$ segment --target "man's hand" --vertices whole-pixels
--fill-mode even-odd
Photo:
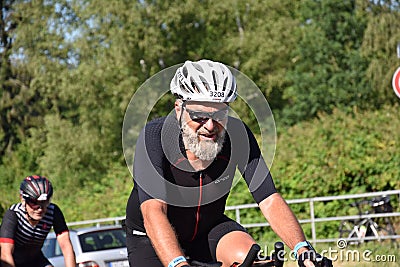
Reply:
[[[310,251],[306,251],[299,255],[298,261],[298,265],[301,267],[310,267],[314,266],[319,267],[333,267],[332,262],[331,260],[325,257],[324,257],[312,250],[308,250]]]

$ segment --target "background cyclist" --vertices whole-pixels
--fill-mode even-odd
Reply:
[[[126,211],[127,243],[130,267],[189,266],[188,257],[202,262],[219,261],[225,266],[233,266],[234,262],[242,262],[254,240],[241,225],[224,215],[226,200],[230,191],[236,169],[239,169],[260,209],[272,228],[288,246],[298,254],[303,256],[299,261],[300,266],[314,266],[311,260],[316,253],[303,253],[313,249],[306,240],[304,234],[296,218],[275,187],[270,173],[262,156],[255,138],[249,129],[243,122],[228,115],[229,103],[234,101],[238,95],[235,78],[227,67],[220,63],[207,60],[201,60],[196,62],[186,61],[182,67],[178,68],[170,84],[170,90],[177,97],[173,111],[169,116],[156,119],[148,123],[142,131],[137,142],[134,163],[134,187],[128,201]]]
[[[66,267],[75,267],[75,256],[69,235],[69,231],[62,212],[56,204],[50,202],[53,194],[53,188],[51,183],[46,177],[40,176],[28,176],[22,182],[20,186],[20,191],[21,203],[13,204],[5,213],[2,222],[0,233],[1,257],[1,267],[43,267],[52,266],[42,253],[41,249],[49,231],[53,227],[57,236],[57,240],[64,256]]]

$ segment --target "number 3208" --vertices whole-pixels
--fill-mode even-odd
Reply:
[[[210,97],[224,97],[224,92],[210,92]]]

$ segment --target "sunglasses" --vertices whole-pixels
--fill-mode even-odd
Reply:
[[[44,209],[48,207],[50,203],[50,201],[49,200],[45,201],[40,201],[32,200],[28,199],[30,200],[26,200],[26,202],[29,206],[31,208],[35,210],[38,210],[39,208]]]
[[[193,111],[184,107],[185,109],[188,113],[191,120],[197,122],[195,123],[204,124],[210,119],[211,119],[217,122],[220,122],[224,120],[228,117],[229,109],[228,107],[225,108],[221,110],[214,112],[213,112]]]

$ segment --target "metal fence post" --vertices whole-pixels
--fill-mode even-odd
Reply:
[[[312,241],[314,247],[316,244],[316,235],[315,222],[314,205],[314,200],[312,198],[308,201],[310,201],[310,214],[311,218],[310,219],[311,225],[312,237]]]
[[[235,208],[236,221],[240,224],[240,210],[237,206],[237,208]]]

